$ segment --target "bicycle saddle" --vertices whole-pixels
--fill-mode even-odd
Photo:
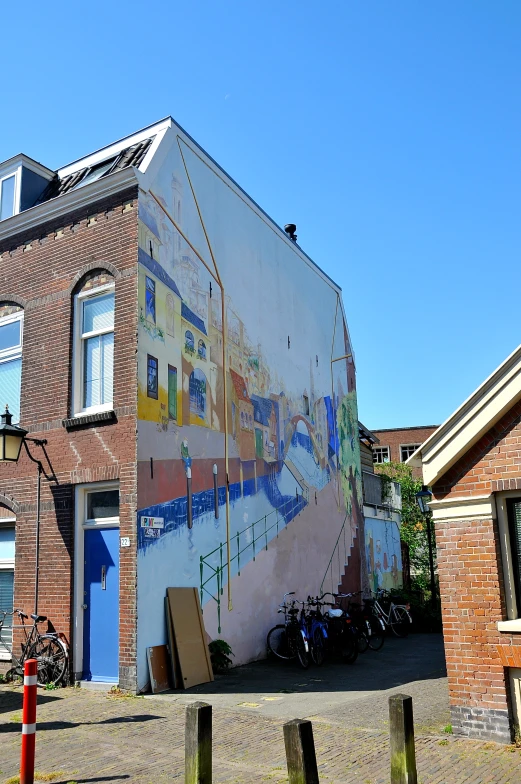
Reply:
[[[31,617],[36,623],[43,622],[47,620],[47,617],[33,614],[32,613],[30,617]]]

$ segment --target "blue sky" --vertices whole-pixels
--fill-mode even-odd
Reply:
[[[356,353],[360,418],[370,429],[439,423],[447,417],[521,341],[517,285],[520,270],[521,138],[521,5],[518,0],[436,0],[435,4],[406,0],[275,1],[213,0],[134,2],[37,3],[30,0],[2,8],[3,60],[0,161],[22,151],[50,167],[57,167],[170,114],[225,168],[278,223],[297,222],[299,243],[343,288],[345,308]]]

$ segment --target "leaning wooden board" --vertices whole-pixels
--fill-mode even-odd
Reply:
[[[157,694],[169,690],[171,687],[169,675],[170,666],[168,650],[166,645],[147,647],[147,654],[152,693]]]
[[[170,611],[170,605],[167,595],[165,598],[165,617],[167,632],[167,642],[169,651],[171,672],[174,690],[183,688],[177,650],[176,647],[172,623]]]
[[[199,600],[197,588],[168,588],[167,593],[173,630],[181,673],[182,687],[187,688],[214,680],[214,678]]]

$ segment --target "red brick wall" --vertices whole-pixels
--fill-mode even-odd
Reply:
[[[60,485],[56,486],[42,480],[39,612],[48,616],[56,628],[73,638],[74,485],[81,483],[119,479],[121,536],[130,536],[132,547],[120,551],[120,682],[131,689],[135,685],[136,583],[135,516],[136,512],[137,304],[137,191],[131,190],[0,244],[0,301],[14,301],[24,306],[24,338],[22,368],[21,423],[33,437],[48,439],[47,451]],[[73,294],[86,272],[101,268],[108,270],[115,280],[114,420],[67,431],[61,422],[71,416],[70,401]],[[0,500],[16,512],[15,605],[32,613],[34,600],[36,467],[23,453],[18,464],[0,464]]]
[[[371,432],[378,438],[380,443],[375,445],[376,447],[387,446],[390,448],[390,459],[394,462],[401,462],[401,454],[400,445],[416,444],[420,444],[426,441],[429,436],[436,430],[438,426],[428,426],[406,429],[385,429],[380,431],[372,430]],[[413,469],[414,476],[421,477],[421,469]]]
[[[454,716],[463,721],[462,731],[471,730],[466,734],[491,735],[480,726],[479,711],[493,711],[492,717],[498,726],[505,728],[505,718],[509,713],[509,685],[504,666],[514,656],[511,666],[518,666],[521,661],[521,636],[497,632],[497,622],[506,619],[501,553],[496,521],[491,520],[436,522],[438,564],[450,698]],[[433,487],[435,499],[483,496],[502,490],[521,489],[521,404],[517,404],[492,428]],[[472,709],[472,718],[461,719],[466,709]]]

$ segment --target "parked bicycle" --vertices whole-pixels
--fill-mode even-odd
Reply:
[[[366,606],[372,607],[375,614],[397,637],[406,637],[409,633],[412,620],[410,613],[410,603],[398,604],[394,604],[393,597],[387,590],[380,589],[376,592],[375,599],[365,601]],[[384,608],[383,603],[388,605]]]
[[[360,653],[366,652],[368,648],[374,651],[378,651],[382,648],[385,641],[385,634],[386,628],[384,622],[375,614],[373,605],[371,600],[367,600],[362,597],[362,591],[341,595],[348,600],[348,611],[359,633],[358,648]],[[360,597],[360,601],[354,601],[352,600]]]
[[[356,661],[358,654],[358,632],[348,612],[340,606],[340,599],[345,595],[328,592],[317,598],[321,602],[328,608],[324,613],[327,624],[328,640],[328,649],[339,654],[344,662],[351,664]],[[326,596],[331,596],[335,602],[323,602]]]
[[[37,683],[41,685],[66,683],[68,671],[68,649],[61,635],[55,632],[39,633],[38,624],[46,621],[48,617],[32,614],[30,616],[34,623],[29,626],[25,622],[30,617],[18,608],[12,611],[0,611],[0,637],[3,628],[13,628],[12,619],[10,624],[6,619],[17,617],[20,619],[24,638],[21,645],[21,656],[17,657],[13,651],[12,646],[2,640],[2,644],[9,652],[13,665],[6,674],[6,679],[11,680],[15,677],[23,677],[25,660],[36,659],[38,663],[37,668]]]
[[[306,604],[308,609],[306,617],[307,625],[307,634],[311,658],[314,664],[318,666],[322,665],[326,657],[328,641],[328,636],[327,621],[322,612],[322,608],[324,604],[317,596],[314,600],[309,595]]]
[[[284,595],[283,601],[279,606],[278,613],[284,613],[284,624],[278,624],[269,631],[267,637],[267,643],[268,651],[278,658],[288,660],[296,658],[302,668],[307,669],[309,665],[309,648],[306,630],[304,607],[304,603],[293,600],[286,602],[286,597],[294,596],[295,592],[289,592]],[[300,613],[296,603],[303,604]]]

